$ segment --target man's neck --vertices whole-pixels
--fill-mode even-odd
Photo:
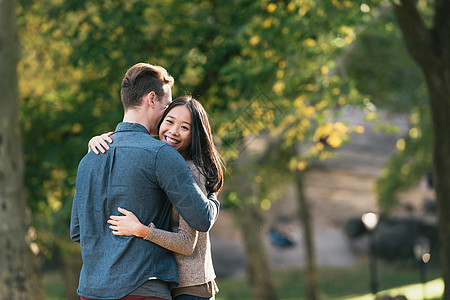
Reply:
[[[148,117],[147,118],[143,112],[142,114],[142,111],[131,109],[130,109],[126,111],[124,115],[123,122],[136,123],[143,125],[147,130],[147,131],[151,131],[148,129],[150,129]]]

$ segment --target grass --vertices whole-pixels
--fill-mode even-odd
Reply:
[[[375,298],[369,292],[369,272],[366,264],[360,264],[350,268],[324,268],[320,269],[319,274],[320,295],[322,300],[329,299],[371,300]],[[423,299],[422,294],[423,288],[420,282],[418,269],[399,265],[384,264],[379,266],[378,273],[380,295],[405,295],[410,300]],[[305,274],[303,270],[297,269],[290,270],[279,270],[274,273],[279,298],[283,300],[305,300]],[[246,278],[228,279],[218,280],[218,284],[220,291],[216,298],[218,300],[251,300],[251,295],[249,285]],[[425,289],[427,300],[440,299],[443,292],[443,284],[441,279],[439,270],[428,270],[427,276],[430,281],[426,284]]]
[[[66,298],[64,294],[64,288],[60,272],[56,271],[48,271],[43,274],[43,280],[45,296],[45,300],[65,300]]]
[[[319,270],[320,295],[322,300],[332,299],[337,300],[371,300],[375,298],[369,292],[369,274],[367,264],[361,263],[349,268],[323,268]],[[410,300],[424,299],[422,294],[423,286],[419,280],[419,272],[417,268],[393,264],[378,264],[378,274],[380,295],[387,294],[393,296],[404,295]],[[303,269],[287,269],[275,271],[273,276],[276,282],[278,295],[281,300],[305,300],[305,274]],[[217,281],[220,291],[215,300],[251,300],[250,286],[246,277],[229,279],[218,279]],[[44,286],[46,294],[46,300],[65,300],[60,274],[57,272],[44,273]],[[427,271],[427,277],[430,281],[425,286],[426,298],[429,300],[440,299],[443,291],[443,286],[439,270],[432,269]]]

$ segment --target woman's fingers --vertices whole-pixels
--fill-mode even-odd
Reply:
[[[114,226],[112,225],[108,227],[113,231],[111,232],[115,235],[124,235],[123,233],[119,231],[117,226]]]
[[[111,219],[110,219],[106,222],[113,225],[117,225],[118,223],[118,221]]]
[[[121,216],[111,215],[109,220],[112,220],[118,222],[120,220]]]
[[[105,140],[100,140],[97,145],[96,147],[103,153],[107,152],[104,150],[109,150],[110,147],[109,146]]]
[[[108,143],[112,143],[114,141],[109,137],[115,132],[107,132],[109,133],[105,133],[101,135],[102,139],[108,142]]]
[[[127,215],[131,213],[132,214],[131,212],[127,210],[120,207],[118,207],[118,211],[124,215]]]
[[[110,137],[113,133],[114,132],[109,132],[103,134],[99,136],[96,136],[91,139],[88,144],[89,148],[89,152],[90,151],[92,150],[95,154],[104,153],[108,150],[110,149],[109,143],[110,145],[113,141]]]
[[[89,151],[93,151],[94,153],[98,155],[99,153],[99,152],[96,147],[90,144],[89,145]]]

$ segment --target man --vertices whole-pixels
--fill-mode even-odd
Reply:
[[[114,142],[104,155],[96,155],[91,151],[82,159],[78,167],[76,191],[73,202],[71,224],[71,239],[80,243],[83,262],[79,284],[78,293],[82,299],[170,299],[170,288],[178,282],[176,266],[171,252],[143,239],[113,235],[108,227],[107,221],[112,214],[117,214],[119,206],[131,211],[145,224],[154,223],[158,228],[170,230],[171,202],[190,226],[200,231],[208,231],[216,220],[220,206],[214,194],[206,198],[194,180],[187,164],[181,155],[171,146],[155,139],[151,135],[157,135],[157,123],[165,109],[171,101],[171,90],[173,79],[164,68],[143,63],[139,63],[129,69],[122,82],[121,97],[125,111],[123,122],[119,123],[112,138]]]

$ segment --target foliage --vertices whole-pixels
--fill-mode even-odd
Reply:
[[[422,110],[416,106],[411,114],[410,119],[412,126],[407,135],[404,139],[399,139],[396,144],[397,151],[390,159],[377,182],[376,190],[381,211],[385,213],[389,213],[397,202],[396,194],[401,191],[405,190],[415,184],[417,184],[422,177],[427,174],[432,177],[432,148],[433,142],[431,132],[431,122],[428,110]]]
[[[212,117],[217,141],[229,163],[229,172],[237,171],[232,161],[249,141],[265,137],[278,140],[278,147],[270,150],[270,159],[256,167],[259,175],[254,178],[263,196],[258,199],[266,209],[277,194],[269,195],[275,182],[284,182],[283,170],[305,169],[315,159],[325,159],[333,155],[333,150],[347,141],[352,132],[363,133],[363,128],[334,120],[344,106],[358,105],[366,109],[370,119],[373,103],[389,103],[397,85],[395,79],[412,73],[406,71],[390,75],[383,90],[374,88],[374,81],[354,79],[363,78],[385,78],[382,72],[361,76],[362,72],[380,63],[363,57],[362,53],[373,58],[372,46],[375,41],[394,43],[390,37],[393,20],[377,19],[377,1],[304,0],[288,1],[247,0],[219,1],[115,1],[21,1],[19,7],[19,26],[22,39],[22,61],[20,67],[25,158],[27,166],[26,180],[30,206],[37,216],[36,221],[43,244],[52,245],[56,239],[66,238],[78,162],[86,150],[86,143],[91,136],[111,130],[121,120],[122,110],[119,98],[120,81],[127,68],[139,60],[164,65],[176,79],[174,96],[190,91],[198,97]],[[301,157],[293,157],[287,149],[299,139],[305,147]],[[231,192],[227,198],[231,206],[239,205],[239,197]],[[374,25],[379,36],[362,35]],[[389,53],[385,50],[379,60],[387,59]],[[365,45],[355,50],[356,45]]]
[[[394,208],[397,201],[397,193],[417,184],[422,176],[431,172],[432,166],[432,132],[430,115],[427,98],[428,98],[423,75],[418,66],[407,53],[402,36],[391,9],[386,10],[387,7],[382,7],[379,16],[369,29],[362,31],[355,48],[351,52],[346,68],[349,76],[355,81],[355,85],[361,93],[369,95],[374,105],[374,112],[378,108],[392,112],[400,112],[409,114],[410,128],[406,137],[397,141],[397,153],[390,158],[377,182],[376,192],[380,209],[383,213],[388,213]],[[420,4],[421,11],[427,22],[430,22],[431,3],[423,0]],[[374,128],[387,129],[383,124],[377,124]],[[389,66],[388,70],[385,66]]]

